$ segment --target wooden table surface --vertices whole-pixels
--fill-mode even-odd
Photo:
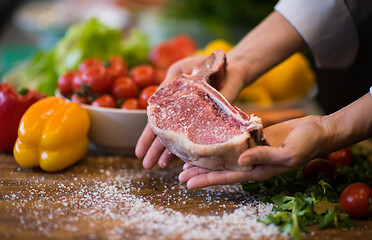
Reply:
[[[63,171],[55,173],[47,173],[37,168],[27,169],[19,167],[12,155],[0,154],[0,239],[286,239],[287,236],[279,234],[274,226],[268,227],[256,222],[256,218],[269,213],[270,206],[260,203],[260,197],[242,191],[239,186],[210,187],[205,189],[189,190],[176,179],[181,169],[181,162],[177,161],[168,169],[156,169],[149,171],[143,169],[140,160],[129,157],[88,155],[77,164]],[[313,227],[310,234],[304,235],[304,239],[372,239],[372,223],[368,221],[357,221],[354,229],[346,232],[336,229],[329,229],[320,231]]]

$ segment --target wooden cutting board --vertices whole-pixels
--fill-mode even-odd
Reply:
[[[189,190],[176,179],[181,169],[182,163],[178,160],[168,169],[156,169],[149,171],[143,169],[140,160],[128,157],[89,155],[75,165],[63,171],[55,173],[46,173],[39,169],[27,169],[19,167],[12,155],[0,154],[0,239],[287,239],[286,235],[280,235],[274,226],[266,226],[256,222],[256,218],[266,215],[272,207],[260,203],[261,196],[252,195],[241,190],[239,185],[213,187],[196,190]],[[357,221],[354,229],[346,232],[337,229],[317,230],[314,226],[309,234],[304,235],[304,239],[370,239],[372,235],[372,221]]]

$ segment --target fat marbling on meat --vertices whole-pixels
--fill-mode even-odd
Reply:
[[[253,146],[266,144],[263,134],[263,129],[261,119],[253,114],[249,116],[236,107],[231,105],[212,85],[221,85],[219,80],[224,79],[226,72],[226,60],[225,53],[221,50],[217,50],[203,60],[195,67],[190,75],[182,74],[162,85],[152,96],[148,101],[149,104],[147,108],[148,121],[154,132],[168,150],[186,162],[196,166],[216,170],[228,169],[237,171],[246,170],[239,167],[237,161],[241,153]]]

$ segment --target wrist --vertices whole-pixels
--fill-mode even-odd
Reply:
[[[326,138],[325,137],[326,144],[330,146],[329,151],[333,151],[338,150],[342,148],[350,146],[363,140],[372,137],[372,115],[369,114],[369,110],[372,109],[372,96],[369,92],[362,97],[345,107],[332,114],[325,116],[321,118],[322,125],[324,129]]]
[[[237,77],[241,83],[242,87],[242,88],[248,85],[254,81],[255,79],[259,77],[259,74],[257,73],[248,59],[237,52],[239,52],[235,49],[234,49],[229,52],[226,55],[228,65],[227,66],[227,70],[229,74],[234,74],[234,77]]]
[[[322,154],[325,155],[329,153],[333,152],[341,148],[340,145],[342,145],[342,140],[344,137],[345,131],[341,131],[339,127],[341,123],[339,118],[334,116],[334,114],[323,116],[320,119],[320,124],[323,130],[323,137],[321,145],[323,146]]]

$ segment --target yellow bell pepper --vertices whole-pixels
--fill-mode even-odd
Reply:
[[[199,49],[196,51],[195,51],[194,55],[201,55],[208,56],[213,52],[219,49],[221,49],[226,53],[230,51],[234,46],[232,44],[225,40],[221,39],[217,39],[210,42],[206,45],[204,49]]]
[[[40,166],[44,170],[48,172],[52,172],[61,170],[73,164],[85,156],[89,145],[88,133],[90,122],[89,116],[86,110],[76,103],[68,102],[61,98],[53,97],[47,97],[35,103],[26,111],[21,120],[18,131],[18,136],[13,151],[14,156],[17,162],[22,166],[27,168]]]

